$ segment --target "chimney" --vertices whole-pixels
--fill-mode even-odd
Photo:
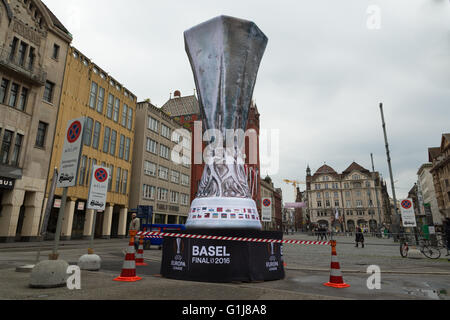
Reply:
[[[174,98],[180,98],[181,96],[181,92],[178,90],[177,89],[174,93]]]

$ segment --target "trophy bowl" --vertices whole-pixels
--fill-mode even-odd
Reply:
[[[205,166],[196,197],[192,203],[186,226],[187,229],[246,229],[261,230],[262,228],[256,205],[251,196],[244,168],[244,132],[247,126],[249,110],[260,63],[269,40],[253,22],[227,16],[219,16],[185,31],[184,35],[186,51],[193,71],[200,106],[204,135],[210,142],[205,151]]]

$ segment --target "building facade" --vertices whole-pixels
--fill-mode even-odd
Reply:
[[[57,122],[54,147],[52,155],[47,194],[47,199],[54,166],[59,168],[67,123],[71,120],[82,117],[86,119],[83,137],[83,147],[79,165],[77,185],[68,189],[68,194],[61,234],[61,239],[81,238],[89,238],[91,234],[94,212],[86,208],[93,165],[101,165],[110,169],[110,178],[109,182],[106,208],[104,212],[97,214],[95,236],[107,239],[111,237],[122,237],[126,235],[129,218],[128,216],[131,168],[133,153],[136,108],[137,100],[136,96],[79,51],[71,46],[67,59],[60,109]],[[63,189],[57,188],[53,207],[51,214],[47,231],[50,235],[55,232],[58,213],[58,206]]]
[[[0,242],[23,241],[33,241],[38,235],[42,208],[57,118],[59,110],[67,53],[72,37],[68,31],[46,6],[40,0],[1,0],[0,5],[0,132]]]
[[[439,210],[443,219],[450,218],[450,132],[442,135],[441,143],[440,147],[429,149],[429,160],[432,164],[432,167],[430,171],[433,177],[434,184]]]
[[[160,224],[182,224],[186,222],[190,207],[190,184],[191,166],[188,160],[181,158],[173,159],[181,154],[175,151],[175,147],[183,148],[182,155],[191,153],[190,132],[164,112],[147,101],[137,103],[135,142],[133,150],[133,167],[131,179],[130,206],[135,209],[140,205],[153,206],[153,223]]]
[[[379,176],[378,172],[371,172],[354,162],[349,167],[340,174],[328,165],[322,165],[312,176],[310,169],[307,170],[307,202],[309,218],[312,224],[324,225],[330,228],[334,227],[339,231],[343,231],[354,232],[356,225],[366,230],[374,232],[380,224],[386,223],[383,218],[386,215],[383,203],[382,182]]]
[[[439,211],[436,194],[434,188],[433,177],[431,173],[432,165],[431,163],[424,163],[419,169],[417,174],[418,176],[418,182],[419,192],[421,195],[423,203],[422,205],[429,205],[432,216],[432,223],[435,225],[442,225],[442,217]],[[425,207],[420,209],[425,212]]]

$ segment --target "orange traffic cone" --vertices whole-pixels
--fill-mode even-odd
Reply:
[[[139,240],[139,244],[138,251],[136,257],[136,266],[148,266],[148,264],[144,262],[144,251],[143,244],[144,236],[142,233]],[[146,231],[144,228],[144,232]]]
[[[351,286],[345,283],[344,282],[340,268],[340,265],[337,258],[336,247],[336,241],[331,241],[332,250],[331,263],[331,269],[330,280],[328,283],[324,283],[325,286],[337,288],[346,288]]]
[[[136,235],[137,231],[132,230],[131,229],[129,233],[130,235],[130,240],[129,244],[125,258],[122,271],[120,276],[114,279],[114,281],[133,282],[143,279],[141,277],[137,277],[136,274],[135,252],[134,243],[134,238]]]

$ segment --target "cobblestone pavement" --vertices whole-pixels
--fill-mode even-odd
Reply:
[[[427,259],[404,259],[399,256],[399,244],[390,239],[366,238],[366,245],[364,249],[354,247],[353,238],[337,236],[337,252],[345,282],[352,286],[345,289],[336,289],[323,286],[329,279],[330,271],[331,249],[327,246],[284,245],[283,251],[286,264],[286,279],[261,283],[218,284],[178,281],[158,277],[162,251],[156,247],[146,250],[144,255],[149,267],[138,267],[137,272],[144,280],[134,283],[118,283],[111,280],[120,274],[124,256],[123,250],[128,246],[127,239],[95,240],[95,253],[101,256],[103,262],[100,272],[82,272],[82,290],[73,291],[63,288],[41,290],[28,288],[29,274],[15,272],[16,267],[34,263],[38,247],[36,243],[0,244],[0,299],[30,299],[35,300],[46,299],[144,299],[183,300],[187,299],[204,300],[270,300],[339,299],[449,299],[450,285],[450,263],[446,257],[435,261]],[[71,241],[60,243],[60,258],[72,264],[76,264],[79,257],[87,252],[88,241]],[[369,265],[378,265],[381,270],[381,290],[368,290],[366,283],[369,276],[366,272]],[[42,246],[41,260],[45,260],[51,251],[53,242],[45,242]],[[315,240],[314,237],[303,234],[287,235],[285,239]]]

